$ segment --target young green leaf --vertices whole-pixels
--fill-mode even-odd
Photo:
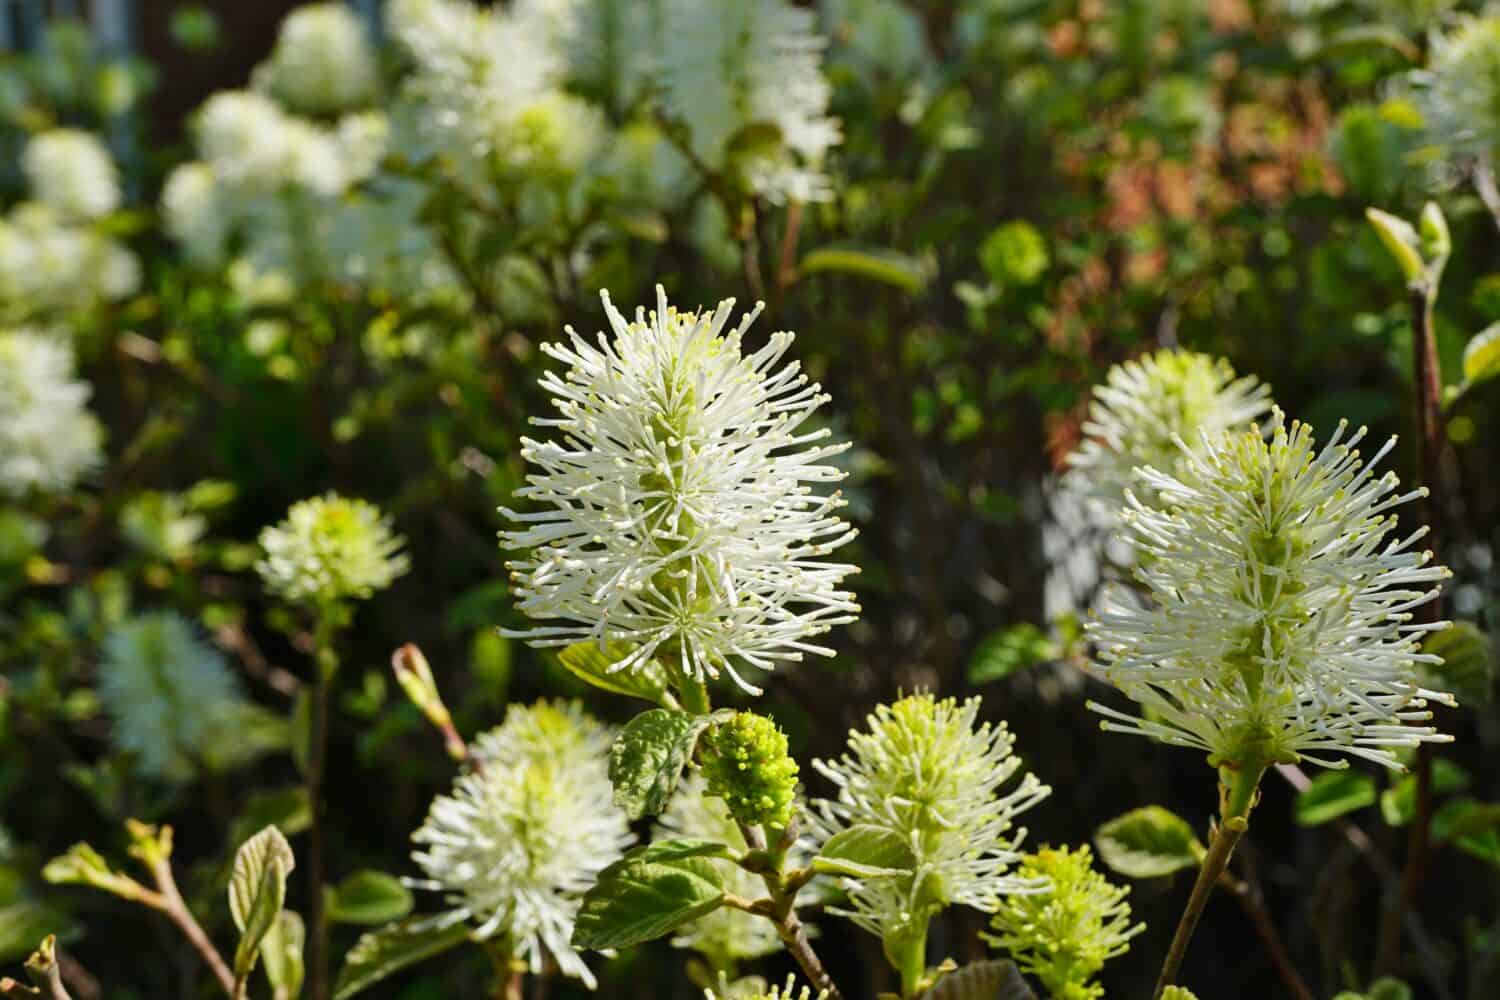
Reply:
[[[1383,818],[1388,825],[1398,827],[1403,826],[1410,822],[1415,813],[1416,789],[1416,779],[1414,775],[1405,775],[1395,785],[1381,792],[1380,805]],[[1432,790],[1439,795],[1462,791],[1467,788],[1471,780],[1469,774],[1460,766],[1445,758],[1435,758],[1433,766]]]
[[[665,807],[693,753],[698,738],[705,729],[721,717],[723,713],[699,716],[663,709],[652,709],[639,714],[626,725],[614,742],[610,752],[609,775],[614,788],[614,800],[633,819],[657,814]]]
[[[970,684],[979,685],[1000,680],[1019,670],[1031,667],[1054,659],[1060,655],[1059,647],[1041,627],[1028,622],[1024,622],[992,632],[981,641],[969,661],[967,674]]]
[[[386,873],[372,870],[360,870],[347,877],[335,888],[326,888],[328,920],[335,922],[370,925],[382,924],[403,918],[411,912],[413,905],[412,893],[396,878]]]
[[[1500,375],[1500,321],[1491,325],[1470,339],[1464,350],[1462,362],[1463,377],[1466,383],[1475,384],[1483,382]]]
[[[1421,240],[1415,228],[1403,219],[1374,208],[1367,208],[1366,216],[1384,245],[1398,265],[1409,284],[1422,278],[1425,266],[1420,252]]]
[[[260,891],[265,872],[279,865],[284,896],[284,880],[295,867],[295,857],[282,832],[273,825],[269,825],[241,845],[236,855],[228,887],[229,908],[237,930],[243,932]]]
[[[1456,622],[1448,628],[1427,635],[1422,644],[1422,652],[1441,656],[1443,663],[1423,666],[1424,686],[1435,687],[1454,694],[1462,707],[1485,708],[1491,703],[1493,696],[1495,661],[1491,640],[1472,622]],[[1500,355],[1500,343],[1496,352]]]
[[[819,854],[813,861],[813,868],[822,873],[860,877],[894,876],[909,872],[915,867],[916,859],[909,844],[898,834],[888,829],[867,825],[855,825],[839,832],[827,840]]]
[[[629,670],[610,672],[608,668],[628,654],[630,647],[624,643],[610,642],[602,651],[596,642],[588,641],[567,646],[558,656],[559,662],[572,674],[586,683],[609,692],[642,699],[666,707],[677,707],[668,692],[669,684],[665,670],[657,660],[647,660]]]
[[[272,987],[274,1000],[290,1000],[300,995],[305,972],[304,956],[305,938],[305,924],[296,912],[282,910],[261,943],[261,955],[264,972]]]
[[[1116,872],[1134,878],[1160,877],[1199,864],[1207,851],[1186,821],[1162,806],[1150,805],[1130,811],[1102,825],[1096,832],[1094,841],[1102,861]]]
[[[673,841],[634,849],[604,870],[586,895],[576,919],[572,946],[596,950],[626,947],[663,936],[679,926],[715,910],[722,904],[724,893],[723,876],[707,853],[723,846],[701,841]]]
[[[870,279],[897,287],[913,295],[918,294],[931,278],[933,269],[931,262],[889,249],[851,246],[829,246],[809,252],[802,260],[800,270],[805,274],[828,272],[847,274]]]
[[[1500,803],[1485,803],[1466,797],[1449,800],[1433,815],[1432,832],[1435,839],[1447,841],[1456,841],[1493,831],[1500,827]]]
[[[1352,770],[1334,770],[1323,772],[1313,779],[1310,785],[1298,794],[1295,805],[1295,818],[1298,825],[1309,826],[1321,825],[1347,813],[1374,804],[1377,798],[1377,791],[1374,779],[1370,775]]]
[[[287,873],[280,858],[272,855],[260,871],[260,879],[248,912],[244,916],[240,939],[235,952],[234,965],[236,976],[243,980],[254,968],[263,940],[275,924],[284,905]]]
[[[411,918],[362,935],[347,955],[335,983],[333,1000],[347,1000],[398,971],[418,962],[446,951],[469,939],[470,931],[464,923],[450,923],[428,917]]]

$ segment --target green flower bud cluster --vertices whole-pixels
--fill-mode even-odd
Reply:
[[[1130,939],[1145,929],[1143,924],[1130,925],[1129,889],[1114,885],[1094,869],[1090,847],[1075,848],[1044,848],[1024,857],[1017,874],[1021,877],[1048,881],[1050,888],[1040,893],[1005,895],[991,923],[997,934],[984,936],[991,944],[1006,949],[1021,969],[1037,977],[1054,1000],[1100,1000],[1104,989],[1092,980],[1108,960],[1126,952]]]
[[[742,824],[784,830],[792,821],[799,768],[789,754],[786,736],[772,720],[749,712],[740,712],[709,729],[700,742],[700,764],[709,795],[724,798],[732,816]]]
[[[353,598],[367,599],[376,591],[385,589],[409,568],[409,559],[400,552],[404,540],[393,532],[390,522],[374,504],[330,494],[294,503],[284,521],[261,532],[260,543],[266,556],[255,566],[269,591],[291,602],[322,604]]]

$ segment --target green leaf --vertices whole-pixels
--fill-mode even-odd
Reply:
[[[1453,843],[1460,849],[1500,870],[1500,830],[1491,829],[1456,839]]]
[[[241,928],[241,936],[235,953],[234,964],[236,975],[243,978],[254,968],[263,940],[277,921],[285,902],[286,874],[280,858],[272,856],[261,871],[261,876],[252,903]]]
[[[1060,650],[1044,630],[1035,624],[1023,622],[991,633],[980,642],[969,661],[967,674],[970,684],[979,685],[1000,680],[1019,670],[1052,660],[1060,656]]]
[[[1420,251],[1421,241],[1415,228],[1402,219],[1374,208],[1368,208],[1365,215],[1384,245],[1398,265],[1408,283],[1417,281],[1423,276],[1425,267]]]
[[[282,832],[273,825],[269,825],[244,842],[236,853],[228,888],[229,908],[237,929],[243,932],[260,890],[264,874],[274,865],[279,865],[283,881],[295,867],[295,857]]]
[[[1495,657],[1491,640],[1472,622],[1455,622],[1449,628],[1426,635],[1422,644],[1422,652],[1442,657],[1442,664],[1422,664],[1423,685],[1454,694],[1462,707],[1487,708],[1493,700]]]
[[[264,971],[273,989],[275,1000],[289,1000],[300,994],[305,974],[304,952],[305,944],[305,926],[301,917],[295,912],[283,910],[261,943],[261,954]]]
[[[628,655],[631,646],[620,642],[607,643],[602,651],[596,642],[587,641],[570,645],[559,654],[558,659],[565,669],[584,682],[608,692],[642,699],[656,704],[675,707],[668,693],[669,684],[665,669],[656,659],[648,660],[629,669],[611,672],[608,668]]]
[[[805,274],[829,272],[852,275],[894,286],[914,295],[920,292],[932,277],[933,268],[930,262],[892,249],[845,245],[820,248],[810,252],[802,260],[800,270]]]
[[[1207,851],[1186,821],[1162,806],[1151,805],[1132,810],[1102,825],[1096,832],[1094,840],[1102,860],[1115,872],[1134,878],[1160,877],[1199,864]]]
[[[1462,366],[1464,380],[1468,383],[1475,384],[1483,382],[1500,375],[1500,321],[1491,325],[1471,338],[1464,350]]]
[[[652,709],[639,714],[627,724],[616,739],[610,750],[609,774],[614,790],[614,800],[633,820],[659,813],[666,805],[693,753],[698,736],[725,713],[698,716],[683,712],[664,709]]]
[[[1405,775],[1395,785],[1381,792],[1380,805],[1383,818],[1388,825],[1396,827],[1404,826],[1411,821],[1415,813],[1416,791],[1417,780],[1415,775]],[[1432,787],[1434,794],[1448,794],[1465,790],[1470,783],[1470,775],[1459,766],[1446,758],[1435,758],[1433,762]]]
[[[393,974],[413,964],[446,951],[469,939],[469,928],[463,923],[446,923],[443,918],[425,917],[408,919],[362,935],[347,955],[335,983],[334,1000],[346,1000]]]
[[[1482,834],[1500,827],[1500,803],[1487,803],[1464,797],[1448,801],[1433,814],[1432,833],[1435,839],[1453,841]]]
[[[870,825],[855,825],[834,835],[826,842],[813,862],[813,868],[823,873],[861,877],[894,876],[909,872],[915,867],[916,859],[907,841],[894,831]]]
[[[703,853],[709,846],[720,847],[703,841],[674,841],[634,849],[604,870],[585,897],[576,920],[572,941],[574,947],[598,950],[625,947],[661,937],[681,925],[719,908],[724,896],[723,877],[712,859]]]
[[[922,1000],[1036,1000],[1036,996],[1012,961],[991,960],[972,963],[942,977],[931,990],[924,994]]]
[[[998,227],[989,234],[981,245],[979,255],[981,264],[993,284],[1002,287],[1009,285],[1030,285],[1038,280],[1050,264],[1045,239],[1031,224],[1023,221],[1012,221]]]
[[[1367,774],[1352,770],[1330,770],[1317,775],[1307,788],[1298,794],[1295,805],[1295,817],[1297,824],[1305,826],[1318,826],[1353,811],[1374,804],[1378,797],[1375,779]]]
[[[412,911],[413,899],[411,892],[395,877],[380,871],[360,870],[347,877],[335,888],[326,888],[328,920],[335,922],[370,925],[387,923],[407,916]]]

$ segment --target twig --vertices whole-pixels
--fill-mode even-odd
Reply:
[[[809,881],[810,873],[802,870],[784,871],[787,852],[796,840],[796,822],[794,818],[792,825],[775,837],[776,843],[768,849],[766,838],[759,828],[739,824],[746,841],[751,848],[750,856],[758,856],[765,861],[746,868],[761,877],[768,891],[768,898],[751,902],[737,897],[731,901],[726,897],[726,904],[763,916],[773,923],[782,942],[812,983],[815,990],[826,993],[829,1000],[841,1000],[842,996],[811,945],[804,927],[796,913],[795,902],[798,891]]]
[[[331,641],[335,627],[333,608],[319,608],[314,640],[314,670],[306,783],[309,799],[309,858],[308,935],[310,994],[313,1000],[328,1000],[330,962],[328,932],[323,896],[326,838],[326,808],[323,800],[328,738],[330,688],[339,663]]]
[[[1284,985],[1295,1000],[1314,1000],[1314,995],[1293,964],[1283,941],[1265,904],[1263,893],[1248,851],[1242,853],[1244,872],[1244,878],[1236,878],[1227,871],[1220,876],[1219,885],[1228,891],[1239,901]]]
[[[72,1000],[63,983],[56,954],[56,940],[54,935],[48,935],[27,960],[24,967],[35,988],[26,987],[8,978],[0,980],[0,992],[9,997],[43,998],[47,1000]]]
[[[193,915],[180,894],[168,857],[162,856],[150,860],[150,869],[158,892],[145,894],[142,901],[164,913],[183,934],[215,976],[228,997],[234,998],[236,986],[234,975]]]

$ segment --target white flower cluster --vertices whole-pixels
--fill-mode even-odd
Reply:
[[[400,551],[405,539],[393,532],[390,522],[375,505],[356,499],[347,499],[331,493],[294,503],[282,523],[262,529],[259,540],[265,557],[255,566],[268,590],[291,602],[320,604],[351,599],[365,599],[386,588],[409,568],[409,559]]]
[[[112,737],[120,748],[133,755],[135,766],[145,775],[162,780],[189,781],[206,764],[220,754],[212,745],[224,739],[223,729],[243,705],[239,688],[221,653],[198,638],[191,624],[173,612],[140,615],[115,626],[106,636],[99,672],[99,694],[113,721]]]
[[[117,173],[105,147],[92,135],[71,129],[57,129],[34,136],[23,151],[22,164],[33,200],[17,204],[0,223],[0,315],[15,322],[56,318],[68,311],[130,296],[140,287],[140,262],[125,246],[102,231],[95,223],[119,207],[121,195]]]
[[[794,362],[779,366],[795,335],[775,332],[761,349],[746,354],[742,343],[759,307],[730,328],[731,299],[710,313],[676,311],[659,286],[656,311],[628,320],[603,296],[613,335],[590,344],[569,327],[569,343],[544,344],[543,351],[568,367],[563,374],[547,372],[540,384],[553,398],[559,416],[533,421],[558,433],[553,441],[523,440],[522,454],[535,470],[516,495],[538,509],[504,514],[520,526],[500,536],[508,548],[531,551],[509,564],[520,609],[540,624],[515,634],[538,646],[622,642],[632,651],[612,666],[625,671],[656,656],[673,662],[679,674],[702,681],[727,672],[746,690],[756,691],[739,673],[745,665],[765,670],[807,654],[832,655],[812,638],[854,618],[859,606],[839,585],[855,568],[823,559],[856,534],[838,515],[843,499],[813,490],[841,480],[844,474],[825,462],[848,446],[824,443],[831,432],[806,425],[827,398]]]
[[[86,407],[90,386],[74,378],[74,356],[68,342],[31,330],[0,330],[0,495],[23,496],[33,491],[61,491],[71,488],[80,477],[101,463],[102,428]]]
[[[276,44],[268,61],[256,70],[255,83],[293,112],[314,115],[333,115],[368,105],[376,96],[379,82],[376,54],[363,22],[346,3],[322,2],[295,8],[282,22]]]
[[[1230,763],[1307,760],[1327,766],[1346,766],[1328,755],[1347,754],[1398,767],[1393,748],[1451,739],[1420,723],[1430,717],[1426,700],[1450,702],[1452,697],[1418,687],[1415,667],[1437,658],[1418,652],[1421,638],[1443,624],[1413,624],[1411,612],[1437,597],[1437,584],[1450,574],[1414,546],[1426,529],[1392,540],[1397,524],[1393,509],[1425,491],[1398,494],[1393,472],[1377,478],[1372,468],[1394,445],[1389,441],[1365,464],[1356,449],[1364,429],[1345,438],[1345,424],[1318,450],[1306,425],[1285,426],[1281,411],[1274,412],[1269,443],[1256,430],[1206,438],[1172,474],[1151,468],[1140,471],[1141,484],[1160,499],[1154,507],[1133,496],[1125,515],[1126,531],[1145,557],[1135,573],[1152,598],[1150,605],[1107,606],[1090,627],[1106,678],[1149,711],[1140,719],[1096,704],[1106,728],[1200,749]]]
[[[444,892],[453,908],[446,919],[473,923],[479,939],[502,938],[533,973],[541,973],[549,957],[563,973],[595,986],[593,974],[569,942],[581,900],[603,869],[618,859],[633,841],[625,814],[614,803],[608,772],[608,750],[614,734],[571,703],[541,703],[531,706],[510,705],[503,725],[479,737],[471,749],[477,765],[456,780],[451,794],[438,796],[413,840],[424,847],[412,856],[428,878],[413,885]]]
[[[674,946],[699,952],[715,967],[730,966],[739,961],[755,959],[779,950],[783,947],[774,924],[763,917],[730,907],[723,907],[681,927],[671,941]],[[659,817],[660,836],[703,839],[725,844],[735,853],[742,854],[748,849],[739,826],[729,813],[723,799],[706,795],[706,782],[695,772],[682,781],[667,808]],[[764,884],[760,878],[735,864],[725,862],[715,865],[723,876],[725,890],[745,898],[756,898],[764,893]],[[787,862],[792,867],[807,863],[807,851],[794,849]]]
[[[992,913],[1007,894],[1038,890],[1044,883],[1012,875],[1026,831],[1015,827],[1015,818],[1051,793],[1049,788],[1028,771],[1010,791],[1000,790],[1023,765],[1013,753],[1014,739],[1004,724],[977,723],[980,698],[936,700],[931,694],[916,694],[878,708],[867,719],[868,731],[850,733],[847,753],[836,761],[815,761],[813,766],[837,787],[835,799],[814,801],[811,828],[824,841],[855,826],[869,826],[892,833],[911,849],[911,867],[902,875],[847,879],[852,919],[865,929],[888,940],[924,934],[928,920],[947,905],[959,904]]]
[[[779,139],[766,154],[752,157],[745,172],[754,189],[771,200],[818,201],[832,196],[827,178],[819,171],[825,155],[841,138],[838,122],[826,115],[831,89],[820,69],[823,41],[815,33],[815,14],[783,0],[662,0],[660,83],[668,115],[688,126],[694,151],[713,168],[725,165],[732,142],[754,127],[771,126]]]
[[[63,223],[86,223],[107,215],[119,208],[121,193],[116,167],[107,150],[96,136],[76,129],[60,128],[36,135],[28,143],[22,156],[22,166],[32,191],[38,200],[54,212]]]
[[[1140,495],[1142,486],[1133,479],[1135,468],[1148,466],[1172,472],[1187,460],[1179,441],[1196,442],[1201,435],[1216,436],[1222,432],[1246,428],[1270,409],[1270,390],[1253,376],[1238,377],[1227,361],[1195,352],[1166,349],[1111,367],[1104,384],[1095,388],[1083,432],[1086,438],[1068,458],[1070,469],[1066,482],[1069,488],[1093,497],[1114,516],[1132,485]]]
[[[778,986],[769,986],[761,977],[747,977],[731,983],[721,971],[717,987],[706,988],[704,992],[705,1000],[826,1000],[828,994],[825,990],[814,996],[809,988],[804,986],[799,991],[795,975],[789,974],[784,983]]]
[[[329,129],[286,112],[268,97],[253,91],[226,91],[213,95],[198,112],[196,131],[199,152],[213,168],[217,179],[240,193],[267,194],[293,188],[328,197],[337,196],[366,177],[379,157],[370,155],[371,112],[359,112],[350,149],[351,132],[339,127]]]

